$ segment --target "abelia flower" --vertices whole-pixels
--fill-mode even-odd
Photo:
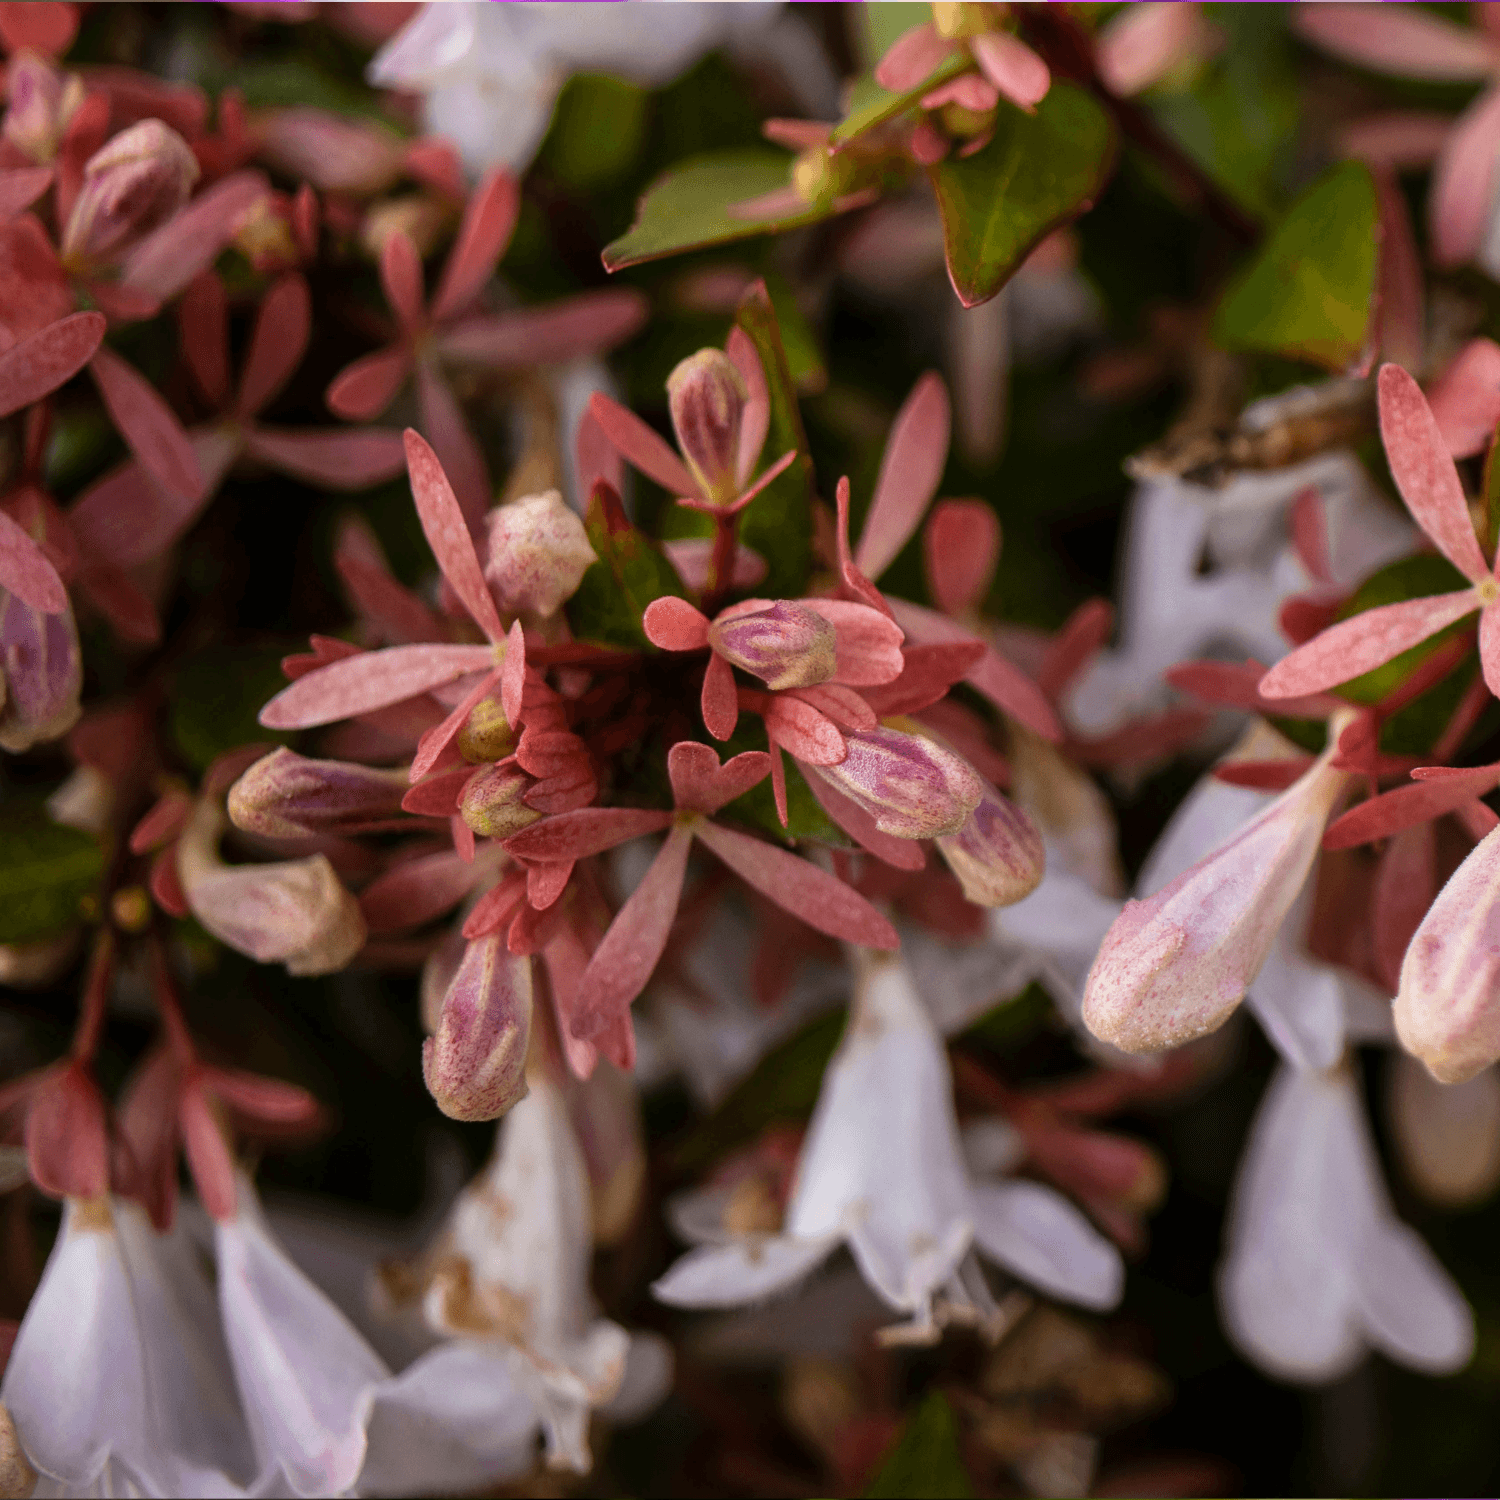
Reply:
[[[598,560],[579,517],[555,489],[502,504],[491,511],[488,518],[488,546],[485,573],[501,611],[539,623],[550,620],[575,593],[586,570]]]
[[[677,1306],[727,1306],[759,1300],[799,1282],[846,1241],[865,1280],[890,1306],[911,1317],[910,1323],[883,1332],[887,1342],[935,1342],[946,1321],[993,1323],[997,1311],[972,1256],[972,1246],[1021,1278],[1093,1306],[1113,1306],[1122,1288],[1122,1269],[1116,1254],[1069,1205],[1034,1183],[972,1183],[964,1166],[942,1046],[904,966],[897,960],[870,959],[862,967],[846,1035],[824,1078],[783,1217],[773,1200],[756,1216],[724,1212],[735,1203],[732,1193],[714,1189],[680,1205],[678,1225],[703,1243],[685,1255],[652,1287],[658,1297]]]
[[[979,907],[1004,907],[1026,898],[1041,882],[1045,867],[1045,849],[1041,835],[1026,813],[981,778],[982,792],[979,801],[957,832],[936,837],[938,849],[962,885],[965,898]]]
[[[1474,1340],[1473,1316],[1457,1288],[1417,1234],[1396,1218],[1383,1183],[1353,1068],[1343,1063],[1325,1072],[1283,1065],[1274,1077],[1254,1123],[1231,1205],[1226,1256],[1217,1276],[1220,1311],[1231,1338],[1247,1357],[1278,1378],[1319,1384],[1347,1374],[1371,1348],[1418,1371],[1436,1374],[1460,1369],[1471,1356]]]
[[[326,399],[331,410],[347,420],[369,420],[387,408],[411,374],[415,373],[421,424],[453,486],[470,530],[475,532],[493,497],[485,460],[443,372],[445,363],[502,370],[561,362],[608,349],[631,335],[641,323],[645,306],[639,294],[624,288],[581,294],[541,308],[486,313],[478,310],[479,299],[514,232],[520,206],[518,182],[508,173],[495,170],[474,190],[432,302],[424,296],[422,263],[412,240],[399,231],[388,238],[380,258],[381,283],[398,328],[397,341],[351,363],[329,386]]]
[[[328,833],[351,834],[383,828],[397,818],[408,784],[405,774],[337,761],[309,759],[283,747],[255,762],[229,789],[226,806],[230,820],[240,830],[273,838],[292,838]]]
[[[1268,699],[1307,696],[1363,674],[1476,611],[1480,612],[1479,647],[1485,678],[1492,692],[1500,690],[1500,582],[1484,559],[1454,463],[1427,401],[1415,381],[1401,367],[1387,364],[1379,372],[1380,427],[1392,474],[1411,514],[1440,551],[1471,583],[1454,593],[1407,600],[1365,611],[1328,628],[1284,657],[1263,679],[1260,690]]]
[[[812,774],[830,783],[870,816],[879,831],[897,838],[920,839],[959,834],[979,805],[985,790],[983,781],[963,759],[926,736],[883,725],[867,731],[845,732],[846,756],[834,764],[811,767]]]

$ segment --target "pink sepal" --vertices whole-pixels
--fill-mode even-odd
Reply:
[[[1021,40],[1008,32],[988,31],[970,39],[970,47],[983,73],[1006,98],[1030,114],[1050,90],[1051,76],[1046,63]]]
[[[108,1136],[104,1100],[86,1065],[70,1061],[48,1071],[32,1095],[24,1132],[31,1181],[42,1191],[54,1197],[95,1198],[107,1193],[110,1185]]]
[[[916,871],[925,867],[926,857],[919,841],[893,837],[881,832],[870,815],[821,776],[815,767],[810,767],[806,780],[815,798],[831,820],[863,848],[886,864],[898,869]]]
[[[951,423],[950,404],[944,382],[935,372],[927,372],[917,382],[898,413],[887,440],[882,465],[853,561],[868,579],[878,579],[917,528],[937,490],[947,455]]]
[[[529,861],[572,863],[636,838],[663,830],[673,822],[673,813],[666,810],[638,809],[619,807],[590,807],[555,815],[532,825],[504,841],[506,852]]]
[[[232,238],[248,211],[270,192],[268,180],[258,170],[248,170],[228,176],[206,190],[177,215],[134,247],[125,263],[120,283],[127,289],[166,302],[209,266]]]
[[[387,408],[410,373],[413,363],[411,354],[404,345],[379,349],[352,362],[330,383],[325,398],[330,411],[347,420],[370,420]]]
[[[643,613],[642,624],[647,638],[661,649],[679,651],[702,649],[708,645],[709,619],[686,601],[669,595],[652,601]]]
[[[261,709],[260,722],[270,728],[308,728],[397,703],[493,665],[493,654],[490,646],[419,644],[363,653],[330,663],[296,680]]]
[[[56,569],[30,535],[4,511],[0,509],[0,587],[8,590],[33,608],[46,613],[59,613],[67,607],[67,591]]]
[[[417,753],[410,767],[409,780],[417,782],[430,771],[463,727],[475,706],[489,693],[500,678],[500,673],[492,671],[481,678],[469,692],[441,723],[424,732],[420,739]]]
[[[1001,549],[1001,526],[991,507],[979,500],[943,500],[933,509],[924,532],[924,564],[929,591],[941,612],[952,616],[980,607],[989,589]]]
[[[717,652],[711,652],[706,666],[700,700],[700,710],[704,725],[715,739],[722,741],[729,739],[734,732],[738,718],[738,692],[731,665]]]
[[[895,93],[904,93],[920,85],[947,59],[954,49],[951,44],[941,37],[932,22],[926,22],[905,31],[888,48],[875,69],[875,80],[883,88]]]
[[[441,321],[462,310],[476,295],[492,274],[513,233],[520,206],[520,188],[516,177],[502,167],[489,171],[469,196],[456,241],[447,261],[430,313],[434,321]]]
[[[165,400],[135,369],[106,348],[98,348],[89,366],[105,405],[118,431],[144,468],[173,494],[195,501],[202,497],[207,486],[191,442]]]
[[[742,752],[721,765],[717,753],[710,747],[694,741],[685,741],[673,745],[668,754],[668,769],[677,807],[710,815],[754,786],[770,772],[769,756],[764,752],[754,751]]]
[[[106,327],[104,316],[93,311],[63,317],[0,352],[0,418],[38,401],[68,381],[98,353]]]
[[[595,392],[591,398],[588,410],[590,416],[609,441],[628,462],[676,496],[697,495],[697,486],[683,463],[659,435],[631,412],[601,393]]]
[[[1428,394],[1432,415],[1449,453],[1457,460],[1483,452],[1492,440],[1500,417],[1500,345],[1487,338],[1477,338],[1470,341],[1447,368]]]

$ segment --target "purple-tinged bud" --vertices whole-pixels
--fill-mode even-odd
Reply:
[[[451,1118],[468,1121],[491,1120],[504,1114],[527,1093],[525,1068],[532,1018],[532,974],[530,957],[510,955],[500,934],[470,942],[444,998],[436,1033],[423,1043],[423,1078],[440,1109]]]
[[[1085,983],[1083,1019],[1094,1035],[1128,1052],[1143,1053],[1176,1046],[1217,1029],[1236,1008],[1265,961],[1285,917],[1302,888],[1320,848],[1325,823],[1349,778],[1329,764],[1330,750],[1293,785],[1218,848],[1146,899],[1129,901],[1106,935]],[[1336,741],[1339,722],[1335,719],[1329,738]]]
[[[545,619],[555,615],[576,591],[585,572],[598,559],[587,537],[582,521],[555,489],[498,506],[489,513],[488,557],[484,572],[502,612]]]
[[[357,901],[341,883],[325,855],[268,864],[229,866],[218,857],[217,844],[228,822],[212,802],[199,801],[177,845],[177,873],[189,907],[206,930],[230,947],[261,962],[282,962],[294,976],[330,973],[344,968],[365,943],[366,927]]]
[[[44,59],[30,52],[21,52],[10,59],[6,72],[8,102],[3,125],[3,137],[33,162],[43,166],[53,161],[70,119],[83,99],[85,92],[82,79],[77,74],[64,74]]]
[[[512,836],[543,816],[521,800],[537,782],[513,764],[480,767],[466,783],[460,798],[459,810],[464,822],[479,836],[500,839]]]
[[[1045,869],[1045,850],[1041,835],[1027,814],[986,782],[981,800],[958,833],[937,838],[937,845],[970,901],[984,907],[1003,907],[1021,900],[1039,885]]]
[[[710,503],[727,506],[738,492],[737,464],[742,416],[747,396],[746,384],[726,354],[718,349],[705,348],[677,364],[667,381],[670,412],[680,452]]]
[[[274,838],[294,838],[325,833],[356,833],[400,815],[402,798],[410,788],[405,773],[338,761],[310,759],[280,747],[252,765],[229,790],[227,804],[230,820],[242,831]]]
[[[158,119],[143,120],[116,135],[88,160],[60,248],[63,260],[74,267],[93,267],[118,256],[135,242],[167,221],[185,204],[200,173],[196,158],[181,136]]]
[[[80,716],[81,656],[75,623],[70,609],[54,614],[43,614],[4,589],[0,589],[0,749],[23,753],[37,743],[59,738],[74,725]]]
[[[487,696],[474,707],[456,739],[457,748],[464,759],[473,765],[502,760],[511,754],[515,748],[518,738],[508,719],[498,696]]]
[[[808,607],[791,601],[746,600],[721,612],[708,627],[708,640],[711,647],[729,662],[763,679],[772,690],[811,686],[830,680],[837,672],[836,633],[832,623]]]
[[[840,764],[813,768],[871,815],[879,830],[895,837],[921,839],[959,833],[984,795],[984,781],[961,757],[924,736],[881,725],[876,730],[846,732],[847,756]]]
[[[1401,1044],[1424,1063],[1433,1076],[1445,1084],[1463,1083],[1500,1058],[1500,832],[1497,828],[1476,845],[1435,898],[1409,944],[1403,961],[1394,1008],[1395,1027]]]

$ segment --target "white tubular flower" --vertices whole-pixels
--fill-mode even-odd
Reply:
[[[40,1476],[39,1493],[84,1494],[239,1495],[252,1473],[249,1444],[213,1308],[211,1287],[180,1232],[157,1237],[139,1207],[121,1200],[68,1201],[61,1231],[15,1341],[0,1392],[28,1461]]]
[[[377,1389],[390,1376],[385,1366],[328,1298],[298,1270],[270,1233],[251,1182],[242,1174],[237,1181],[237,1213],[233,1220],[215,1224],[220,1315],[259,1470],[256,1492],[302,1496],[342,1494],[354,1485],[366,1460],[366,1428]]]
[[[684,1256],[653,1287],[660,1299],[677,1305],[723,1307],[756,1300],[796,1284],[841,1243],[847,1243],[868,1285],[911,1322],[885,1332],[886,1341],[934,1342],[946,1321],[991,1321],[996,1311],[970,1252],[972,1244],[1020,1276],[1095,1305],[1113,1304],[1119,1293],[1119,1267],[1101,1273],[1099,1258],[1113,1254],[1072,1209],[1027,1184],[971,1184],[965,1168],[953,1111],[947,1062],[938,1035],[901,960],[869,960],[860,981],[845,1039],[829,1067],[807,1136],[781,1233],[733,1232],[725,1226],[726,1194],[712,1189],[680,1199],[676,1220],[685,1237],[704,1242]]]
[[[1231,1206],[1226,1255],[1217,1281],[1225,1328],[1247,1358],[1279,1378],[1311,1383],[1334,1381],[1354,1367],[1370,1349],[1427,1374],[1443,1374],[1462,1368],[1473,1353],[1473,1316],[1459,1291],[1419,1236],[1396,1218],[1384,1185],[1353,1072],[1347,1065],[1321,1072],[1282,1066],[1257,1114]]]

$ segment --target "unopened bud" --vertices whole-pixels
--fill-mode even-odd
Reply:
[[[502,760],[512,753],[517,742],[517,736],[504,712],[500,699],[495,696],[488,696],[480,701],[470,713],[456,740],[459,752],[471,765]]]
[[[1332,767],[1326,754],[1296,783],[1222,845],[1144,901],[1128,901],[1104,939],[1085,984],[1083,1018],[1094,1035],[1128,1052],[1151,1052],[1178,1045],[1217,1029],[1233,1012],[1264,963],[1285,916],[1301,890],[1320,846],[1327,819],[1348,775]]]
[[[1500,832],[1497,828],[1476,845],[1435,898],[1405,951],[1394,1008],[1395,1027],[1401,1044],[1424,1063],[1435,1078],[1446,1084],[1463,1083],[1500,1057],[1500,865]]]
[[[581,519],[554,489],[500,506],[489,513],[489,546],[485,574],[502,612],[545,618],[555,615],[576,591],[585,571],[598,560],[589,542]]]
[[[835,629],[827,619],[805,606],[789,601],[746,600],[719,613],[708,629],[709,645],[729,662],[763,679],[772,690],[810,686],[830,680],[837,670]]]
[[[792,187],[799,197],[808,205],[825,206],[854,187],[858,168],[852,156],[846,152],[831,152],[826,146],[818,145],[807,148],[798,155],[792,166]]]
[[[170,219],[185,204],[200,173],[196,158],[181,136],[158,119],[143,120],[116,135],[89,159],[61,245],[62,259],[75,266],[93,266],[119,255],[130,245]]]
[[[720,349],[706,348],[678,363],[667,380],[670,414],[681,454],[700,485],[705,498],[718,505],[729,505],[738,491],[737,466],[741,422],[747,395],[745,383],[728,356]]]
[[[196,807],[177,846],[177,871],[188,906],[203,927],[230,947],[261,962],[282,962],[293,975],[316,975],[343,969],[364,944],[367,930],[357,901],[343,886],[325,855],[258,865],[230,866],[219,859],[216,846],[227,821],[213,804],[204,799]]]
[[[57,614],[43,614],[4,589],[0,589],[0,748],[17,753],[65,734],[79,718],[82,677],[80,647],[71,609]]]
[[[879,830],[896,837],[921,839],[959,833],[983,796],[984,781],[961,757],[923,736],[883,726],[871,731],[845,732],[848,753],[842,763],[814,768],[872,816]]]
[[[352,833],[397,816],[409,786],[405,773],[338,761],[311,759],[280,747],[251,766],[228,791],[228,814],[237,829],[272,838],[292,838],[324,833]]]
[[[524,804],[522,798],[537,783],[513,764],[481,767],[466,783],[460,798],[459,812],[464,821],[478,836],[500,839],[513,835],[537,820],[542,814]]]
[[[986,782],[981,800],[957,834],[938,837],[937,846],[962,885],[967,900],[983,907],[1009,906],[1027,896],[1039,883],[1045,870],[1045,848],[1039,832],[1027,814]]]
[[[53,161],[70,119],[84,98],[84,84],[77,74],[63,74],[44,59],[28,52],[22,52],[10,58],[6,71],[7,105],[3,127],[4,138],[34,162],[42,166]]]
[[[510,955],[500,934],[469,942],[463,959],[447,991],[435,1035],[423,1042],[423,1076],[439,1108],[451,1118],[469,1121],[497,1119],[526,1094],[525,1066],[532,1016],[532,978],[530,957]]]

